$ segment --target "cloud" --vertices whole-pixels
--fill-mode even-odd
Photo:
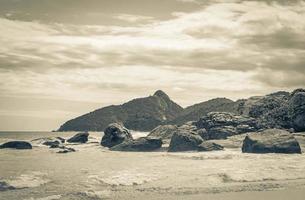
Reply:
[[[65,101],[100,102],[104,105],[121,103],[133,97],[145,96],[157,89],[163,89],[182,105],[188,105],[219,96],[226,96],[234,99],[285,89],[289,90],[305,85],[305,56],[304,41],[305,29],[305,3],[301,1],[244,1],[238,0],[226,1],[216,0],[212,1],[180,2],[176,0],[164,3],[162,13],[158,11],[163,6],[155,6],[153,14],[149,12],[146,4],[143,8],[146,12],[139,11],[132,6],[117,12],[102,12],[93,8],[85,10],[78,8],[79,13],[65,11],[60,14],[62,21],[56,19],[52,14],[47,17],[54,20],[47,20],[38,13],[32,13],[35,17],[21,18],[26,12],[20,8],[4,18],[0,18],[0,77],[2,81],[0,88],[0,96],[8,96],[16,98],[44,98]],[[78,18],[82,23],[76,23],[69,17],[83,13],[86,19]],[[88,23],[89,19],[111,21],[107,23]],[[6,11],[2,6],[0,13]],[[36,113],[26,111],[25,114]]]
[[[154,20],[154,18],[149,16],[136,15],[126,14],[117,14],[119,15],[115,15],[114,18],[117,19],[124,21],[126,21],[131,23],[135,23],[139,22],[137,23],[146,22],[153,22]]]

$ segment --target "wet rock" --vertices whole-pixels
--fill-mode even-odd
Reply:
[[[198,144],[198,151],[212,151],[223,150],[224,148],[224,147],[220,145],[213,142],[207,141],[202,142],[199,146]]]
[[[0,181],[0,191],[4,191],[11,190],[17,189],[16,188],[3,181]]]
[[[151,131],[148,135],[148,137],[154,137],[161,138],[163,140],[170,140],[170,138],[171,138],[173,134],[178,128],[176,125],[161,125],[157,127]]]
[[[189,151],[196,150],[198,149],[198,145],[202,143],[203,141],[202,137],[196,132],[187,130],[188,129],[179,129],[172,136],[168,151],[170,152]]]
[[[161,148],[162,144],[162,139],[160,138],[147,137],[143,137],[135,140],[127,140],[122,143],[110,148],[110,150],[115,151],[144,151],[144,152],[157,150],[157,149]]]
[[[131,140],[133,139],[131,134],[129,130],[122,125],[117,123],[111,123],[104,131],[104,135],[101,141],[101,145],[107,147],[112,147],[121,143],[127,140]]]
[[[22,141],[11,141],[6,143],[5,143],[1,145],[0,144],[0,149],[6,148],[19,149],[32,149],[32,145],[28,142]]]
[[[301,153],[301,149],[299,144],[292,134],[287,131],[278,129],[268,129],[262,132],[251,133],[245,137],[245,138],[243,142],[242,151],[244,153],[288,153],[286,154],[293,153]]]
[[[61,146],[63,147],[59,147],[63,149],[63,150],[58,151],[57,153],[69,153],[77,151],[76,150],[72,148]]]
[[[78,133],[69,139],[68,138],[67,142],[72,143],[86,143],[88,140],[89,133],[88,132],[84,132],[82,133]]]

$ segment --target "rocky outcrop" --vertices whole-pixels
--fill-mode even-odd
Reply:
[[[162,144],[162,142],[161,138],[146,137],[142,137],[135,140],[127,140],[122,143],[112,147],[110,150],[115,151],[138,151],[142,152],[153,151],[158,149],[161,148]]]
[[[150,137],[161,138],[163,140],[161,141],[166,141],[170,140],[173,134],[178,128],[176,125],[161,125],[157,127],[151,131],[148,135],[148,137]]]
[[[121,105],[111,106],[105,107],[68,121],[59,128],[59,131],[103,131],[109,124],[114,123],[121,123],[129,129],[141,131],[150,131],[159,125],[163,124],[165,121],[175,119],[184,109],[178,105],[169,98],[167,94],[160,90],[158,90],[153,95],[148,97],[135,99],[126,103]]]
[[[28,142],[24,141],[9,141],[11,142],[7,142],[1,145],[0,144],[0,149],[8,148],[15,149],[21,149],[19,150],[28,149],[32,149],[32,145]]]
[[[214,151],[223,150],[224,148],[224,147],[220,145],[213,142],[207,141],[202,142],[199,146],[198,144],[198,151]]]
[[[179,128],[173,135],[171,139],[171,140],[168,151],[170,152],[189,151],[198,150],[198,145],[202,143],[203,141],[202,137],[194,130],[190,130],[185,127],[181,128]]]
[[[256,133],[251,133],[246,136],[243,142],[242,151],[244,153],[297,153],[301,153],[301,149],[299,144],[292,134],[284,130],[276,129],[268,129],[264,131]]]
[[[237,115],[232,113],[220,112],[211,112],[201,118],[196,122],[194,123],[199,131],[198,133],[206,140],[217,139],[226,139],[227,137],[248,132],[257,130],[260,128],[256,120],[253,118]]]
[[[305,90],[303,89],[298,89],[294,91],[293,91],[291,95],[291,99],[289,101],[289,115],[291,119],[291,124],[295,131],[302,132],[300,131],[305,131]]]
[[[78,133],[72,137],[67,140],[67,142],[72,143],[86,143],[88,140],[89,133],[88,132],[84,132],[82,133]]]
[[[108,126],[104,131],[104,136],[103,136],[101,141],[101,145],[107,147],[112,147],[117,145],[127,140],[131,140],[133,139],[131,134],[129,130],[122,125],[117,123],[113,123],[109,125]]]

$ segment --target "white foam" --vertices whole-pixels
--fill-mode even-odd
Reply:
[[[17,188],[26,188],[37,187],[41,185],[45,184],[49,182],[49,180],[44,178],[46,174],[39,172],[30,172],[32,173],[24,174],[20,175],[20,176],[13,179],[5,180],[9,185],[14,187]]]
[[[147,174],[130,170],[125,170],[121,171],[115,172],[107,176],[108,175],[92,175],[88,176],[90,183],[91,181],[95,183],[100,182],[105,183],[109,185],[118,186],[120,185],[125,186],[138,185],[153,181],[158,179],[158,175],[154,174]]]

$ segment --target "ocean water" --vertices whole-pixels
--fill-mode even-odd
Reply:
[[[58,154],[56,149],[50,149],[40,144],[38,140],[33,141],[33,150],[12,150],[4,149],[0,150],[0,199],[50,200],[57,199],[142,199],[146,196],[152,196],[156,194],[184,195],[191,194],[274,190],[289,188],[303,188],[305,184],[305,154],[299,154],[288,155],[282,154],[242,154],[239,148],[227,148],[223,151],[209,152],[198,152],[168,153],[164,151],[154,152],[112,152],[99,145],[102,135],[101,133],[91,132],[88,144],[69,145],[78,151],[66,154]],[[0,143],[12,140],[24,140],[29,141],[39,138],[59,136],[68,138],[76,132],[57,133],[45,132],[0,132]],[[144,136],[148,133],[134,132],[135,137]],[[301,134],[299,138],[303,145],[304,138]]]

